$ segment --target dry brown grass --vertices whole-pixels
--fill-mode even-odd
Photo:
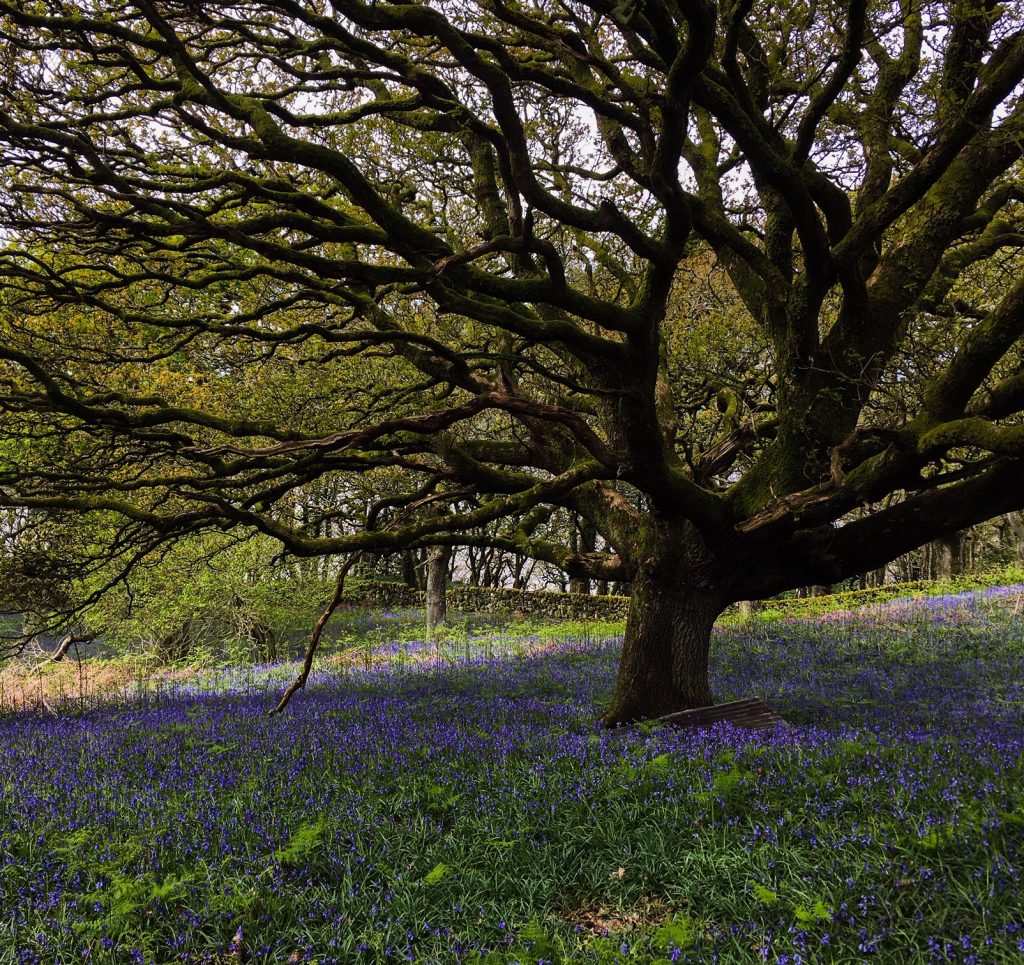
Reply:
[[[11,660],[0,666],[0,714],[35,712],[65,713],[76,708],[86,709],[121,698],[139,689],[140,685],[150,687],[158,668],[149,658],[122,658],[115,660],[84,660],[66,659],[55,663],[44,658]]]

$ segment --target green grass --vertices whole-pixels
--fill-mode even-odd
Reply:
[[[16,718],[0,723],[0,962],[319,962],[659,963],[663,962],[1018,962],[1024,955],[1019,866],[1024,848],[1024,724],[1021,717],[1022,624],[1011,594],[930,601],[858,619],[754,621],[716,634],[713,661],[717,694],[764,696],[798,726],[791,732],[679,731],[649,725],[611,734],[595,731],[594,720],[613,684],[617,645],[580,626],[560,635],[494,634],[488,642],[455,639],[439,661],[394,647],[384,665],[320,674],[283,720],[264,716],[279,684],[227,670],[220,680],[196,674],[191,692],[150,697],[76,718]]]

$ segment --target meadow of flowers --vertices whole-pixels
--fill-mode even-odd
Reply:
[[[172,685],[81,714],[15,714],[0,721],[0,962],[551,962],[1024,962],[1024,695],[1023,588],[895,603],[865,613],[730,624],[717,631],[712,659],[718,696],[760,695],[792,721],[792,729],[751,733],[725,724],[700,732],[646,726],[608,733],[593,723],[614,682],[615,638],[496,633],[443,648],[385,641],[356,659],[330,661],[282,719],[265,716],[290,668],[246,668],[175,678]]]

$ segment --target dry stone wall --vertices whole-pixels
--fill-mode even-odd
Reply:
[[[526,616],[568,620],[625,620],[629,600],[626,596],[603,596],[542,591],[486,588],[455,584],[447,590],[447,603],[449,610],[471,613],[517,613]],[[377,610],[397,610],[421,608],[425,605],[425,594],[404,584],[380,581],[363,581],[353,586],[346,596],[349,602]]]
[[[544,591],[487,588],[456,584],[447,590],[447,602],[449,610],[467,613],[502,613],[563,620],[625,620],[630,598],[623,596],[604,596]],[[920,595],[935,585],[924,582],[898,584],[809,598],[776,599],[751,603],[749,612],[758,613],[768,611],[782,615],[804,615],[883,602],[895,597]],[[385,581],[361,581],[351,585],[346,594],[347,603],[377,610],[397,610],[422,609],[425,604],[425,594],[402,583]],[[726,612],[738,612],[735,603]]]

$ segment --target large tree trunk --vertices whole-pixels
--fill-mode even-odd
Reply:
[[[446,589],[451,551],[449,547],[433,547],[428,551],[427,564],[426,595],[426,617],[428,638],[432,639],[438,626],[444,624],[446,617]]]
[[[601,720],[605,727],[650,718],[694,707],[710,705],[713,701],[708,679],[708,659],[712,626],[728,601],[723,597],[711,595],[706,588],[696,589],[684,581],[676,566],[647,562],[638,568],[634,578],[616,690],[611,707]]]

